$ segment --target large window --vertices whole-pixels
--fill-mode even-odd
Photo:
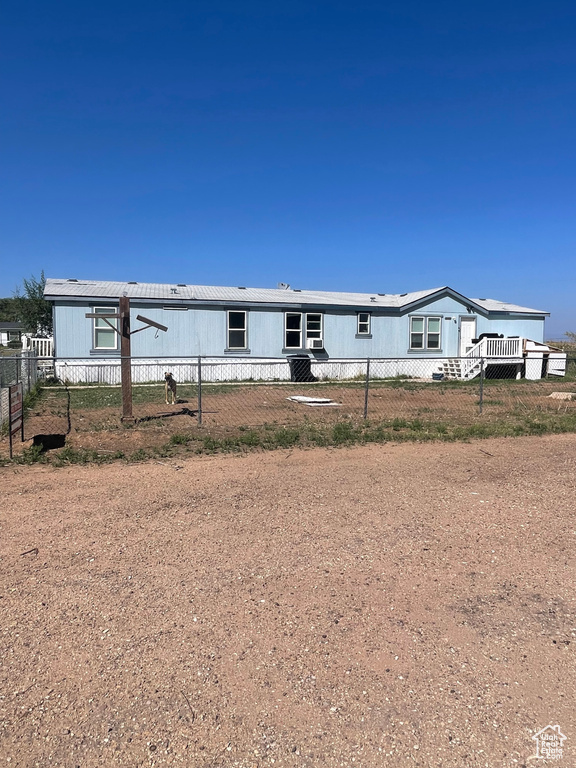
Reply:
[[[288,312],[285,317],[285,348],[302,348],[302,313],[292,313]]]
[[[441,348],[441,317],[412,317],[410,320],[410,349],[417,350],[428,350],[439,351]]]
[[[231,350],[243,350],[247,349],[247,311],[233,311],[227,312],[227,348]]]
[[[323,318],[321,313],[307,313],[287,312],[285,316],[285,349],[303,349],[306,345],[306,341],[310,339],[322,339],[322,334]]]
[[[371,331],[371,314],[367,312],[359,312],[358,316],[357,335],[366,336],[370,335]]]
[[[107,321],[103,318],[94,318],[93,323],[93,329],[94,349],[103,350],[113,350],[117,349],[118,341],[118,337],[117,333],[108,323],[117,328],[117,320],[114,318],[108,318]],[[94,307],[94,314],[118,314],[118,308],[116,307]]]

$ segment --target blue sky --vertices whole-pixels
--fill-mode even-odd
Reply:
[[[449,285],[468,296],[497,298],[550,311],[548,337],[576,329],[576,6],[575,2],[349,1],[265,1],[67,2],[21,0],[4,6],[1,38],[0,211],[0,296],[9,296],[24,277],[45,271],[46,276],[272,287],[280,280],[301,288],[392,293]]]

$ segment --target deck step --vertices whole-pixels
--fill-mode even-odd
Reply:
[[[464,361],[459,358],[449,358],[443,361],[443,371],[445,379],[460,380],[469,380],[479,375],[481,368],[481,362],[479,358],[471,368],[462,364],[464,362],[468,363],[468,361]]]

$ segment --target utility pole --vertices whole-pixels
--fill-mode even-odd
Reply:
[[[134,423],[132,403],[131,351],[130,312],[130,301],[128,297],[124,296],[119,299],[120,337],[121,347],[121,374],[122,396],[122,414],[121,421],[124,423]]]
[[[85,318],[103,320],[116,333],[120,336],[121,368],[122,403],[122,413],[121,422],[126,423],[134,423],[132,403],[131,351],[131,334],[153,327],[166,333],[167,327],[138,314],[136,319],[147,324],[132,331],[130,325],[130,299],[126,296],[121,296],[119,300],[119,313],[86,313]],[[119,321],[120,331],[116,323],[112,323],[111,319]]]

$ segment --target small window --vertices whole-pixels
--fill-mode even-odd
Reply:
[[[306,315],[306,339],[322,339],[322,315],[319,313],[311,313]]]
[[[114,318],[103,319],[105,318],[94,318],[94,349],[113,350],[117,349],[118,340],[117,339],[117,333],[108,323],[117,328],[117,320]],[[94,307],[94,314],[117,314],[118,309],[114,307]]]
[[[358,318],[357,335],[369,335],[371,332],[371,314],[366,312],[360,312],[358,314]]]
[[[437,351],[441,349],[441,318],[437,317],[412,317],[410,320],[410,349],[417,350],[432,350]]]
[[[247,349],[247,311],[228,311],[228,324],[227,335],[228,349]]]

